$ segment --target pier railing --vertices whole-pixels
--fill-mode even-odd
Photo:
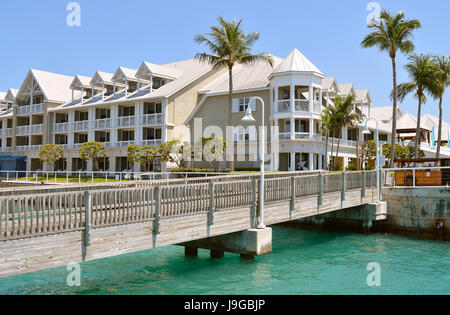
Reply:
[[[224,211],[237,208],[250,207],[255,210],[259,202],[258,179],[235,180],[235,178],[225,181],[139,187],[67,192],[5,196],[0,196],[0,241],[38,236],[82,230],[147,221],[155,221],[155,231],[158,231],[160,220],[170,218],[207,213],[212,223],[215,211]],[[341,191],[344,197],[346,191],[361,189],[363,197],[366,188],[376,186],[376,172],[356,172],[354,173],[342,173],[270,178],[266,180],[265,191],[265,203],[269,204],[311,196],[317,196],[320,201],[323,194]]]

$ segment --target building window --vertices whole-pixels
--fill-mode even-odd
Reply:
[[[106,119],[110,118],[110,109],[96,109],[96,119]]]
[[[144,103],[144,113],[145,115],[160,114],[162,113],[162,103]]]
[[[119,130],[119,141],[134,141],[134,130]]]
[[[123,117],[134,116],[135,114],[135,107],[133,106],[119,106],[119,117]]]
[[[143,136],[144,140],[160,140],[162,137],[162,131],[161,129],[149,128],[144,128],[144,132]]]
[[[248,98],[242,98],[240,99],[239,100],[239,112],[246,112],[249,104],[250,99]]]

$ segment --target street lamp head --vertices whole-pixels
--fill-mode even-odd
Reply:
[[[246,111],[246,115],[242,119],[243,122],[254,122],[256,121],[252,114],[251,108],[252,107],[248,106]]]
[[[361,133],[364,135],[371,135],[372,133],[368,130],[367,126],[366,129]]]

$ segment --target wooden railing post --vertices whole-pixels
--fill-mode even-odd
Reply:
[[[155,203],[155,213],[154,230],[154,234],[160,235],[160,218],[161,198],[161,191],[159,186],[157,186],[154,191],[155,197],[154,195]]]
[[[290,214],[292,214],[292,213],[295,209],[296,191],[296,179],[295,177],[291,177],[291,191],[290,208]]]
[[[347,181],[347,176],[345,175],[348,175],[344,172],[343,174],[342,172],[342,193],[341,197],[342,201],[345,201],[346,199]]]
[[[251,212],[252,216],[251,220],[253,229],[254,228],[256,228],[257,224],[257,181],[254,179],[252,179],[252,208]]]
[[[366,173],[364,170],[362,173],[362,186],[361,195],[363,199],[366,195]]]
[[[320,173],[318,178],[319,182],[319,190],[318,201],[318,205],[319,207],[323,205],[323,192],[324,188],[323,186],[324,182],[323,179],[323,175],[321,174]]]
[[[209,185],[210,202],[209,207],[209,223],[210,225],[214,225],[214,201],[215,195],[214,197],[215,191],[215,186],[213,182],[210,182]]]
[[[91,244],[91,227],[92,207],[92,193],[86,190],[85,195],[85,246],[90,246]]]

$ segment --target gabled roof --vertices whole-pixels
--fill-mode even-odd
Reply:
[[[337,83],[336,79],[333,77],[327,77],[322,80],[322,89],[328,91],[336,90],[335,91],[335,92],[340,93],[339,86]]]
[[[276,74],[290,72],[314,73],[323,76],[322,72],[309,60],[297,49],[295,48],[283,61],[278,67],[276,67],[272,74]]]
[[[112,79],[114,75],[114,74],[98,71],[94,74],[94,75],[90,83],[92,85],[104,83],[104,84],[108,84],[113,85]]]
[[[28,72],[27,76],[18,93],[18,97],[22,93],[27,91],[28,86],[25,84],[33,77],[44,96],[44,100],[48,102],[64,103],[70,101],[72,97],[72,91],[70,86],[74,78],[69,76],[38,70],[32,69]]]
[[[409,113],[405,113],[404,115],[400,117],[397,121],[397,130],[412,130],[417,128],[417,118],[411,114]],[[421,119],[421,129],[427,130],[431,131],[423,122]]]
[[[176,79],[180,77],[181,73],[181,71],[177,69],[171,67],[153,64],[144,61],[138,70],[136,76],[140,78],[145,78],[150,76],[151,75],[164,78],[172,79]]]
[[[15,89],[11,89],[13,88],[9,89],[6,95],[6,97],[5,97],[7,101],[14,102],[17,95],[19,91],[20,90]]]
[[[70,87],[73,88],[82,88],[80,87],[88,88],[91,86],[91,82],[92,78],[80,75],[77,75],[74,79]]]
[[[269,77],[273,70],[273,69],[267,62],[261,61],[251,66],[239,65],[236,66],[233,72],[233,86],[235,92],[239,91],[266,88],[270,85]],[[228,92],[229,86],[229,78],[228,72],[223,74],[200,91],[200,93],[216,94],[219,93]],[[277,56],[272,56],[274,63],[274,67],[277,67],[283,60]]]
[[[126,96],[119,94],[113,95],[103,100],[89,100],[81,104],[73,105],[69,103],[58,107],[54,109],[55,111],[59,109],[64,109],[70,106],[70,108],[79,108],[89,106],[98,106],[108,104],[115,104],[127,102],[131,102],[151,100],[164,98],[168,98],[191,83],[200,78],[212,70],[211,66],[205,63],[202,63],[194,59],[172,63],[165,65],[179,70],[182,73],[179,78],[168,83],[151,93],[146,92],[146,94],[143,94],[144,90],[136,91]]]
[[[438,117],[428,114],[427,114],[422,117],[421,122],[422,120],[424,127],[425,125],[427,129],[432,130],[434,126],[435,130],[436,136],[436,141],[438,137],[439,119]],[[441,140],[445,140],[448,138],[448,134],[450,129],[450,125],[445,121],[443,119],[442,124]]]
[[[363,101],[369,101],[367,102],[372,103],[372,100],[370,95],[369,90],[365,89],[361,90],[356,90],[356,100]]]
[[[338,85],[342,95],[345,96],[352,94],[356,96],[356,92],[352,83],[347,83],[345,84],[340,84]]]
[[[136,77],[137,70],[127,68],[123,67],[119,67],[113,76],[112,79],[113,83],[115,81],[124,81],[125,79],[130,80],[134,80],[138,79]]]

